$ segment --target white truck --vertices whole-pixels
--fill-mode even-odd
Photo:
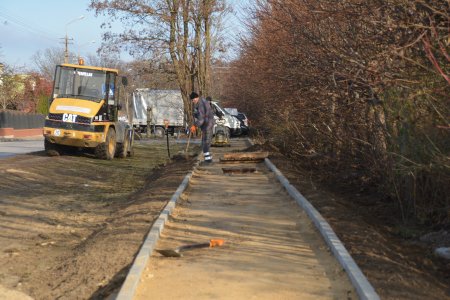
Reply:
[[[133,101],[134,111],[133,126],[136,131],[155,134],[157,136],[163,136],[165,132],[165,125],[168,121],[168,130],[170,134],[176,134],[181,132],[187,127],[183,101],[180,90],[158,90],[146,88],[136,89],[133,93]],[[224,118],[224,124],[229,130],[229,135],[240,135],[241,132],[239,120],[224,110],[217,101],[212,101],[211,104],[217,120],[221,114]]]
[[[146,88],[142,88],[140,89],[136,89],[133,93],[133,99],[134,111],[133,126],[136,131],[153,133],[157,136],[164,136],[166,123],[168,124],[168,132],[173,135],[182,132],[186,126],[183,99],[179,90],[158,90]]]

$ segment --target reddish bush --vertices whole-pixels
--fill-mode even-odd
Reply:
[[[228,80],[227,99],[249,115],[265,138],[276,144],[288,155],[306,167],[313,166],[320,169],[325,178],[358,186],[362,189],[378,190],[396,200],[402,217],[415,216],[420,222],[449,223],[450,167],[449,155],[450,145],[449,117],[450,111],[449,53],[449,2],[444,0],[422,1],[381,0],[377,1],[347,0],[340,1],[296,0],[268,0],[258,2],[249,25],[250,35],[241,41],[241,55],[232,65],[233,72]]]

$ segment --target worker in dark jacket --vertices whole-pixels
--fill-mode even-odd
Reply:
[[[205,163],[212,163],[212,156],[210,152],[210,147],[212,138],[212,134],[214,123],[214,114],[211,107],[210,103],[204,99],[199,97],[197,93],[193,92],[190,94],[190,98],[193,102],[194,110],[194,124],[191,128],[191,132],[195,132],[196,127],[200,128],[202,132],[202,149]]]

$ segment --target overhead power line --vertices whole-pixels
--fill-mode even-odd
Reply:
[[[16,25],[20,30],[35,34],[42,38],[53,41],[58,41],[58,38],[55,38],[56,34],[49,33],[47,30],[37,24],[31,23],[27,20],[23,19],[23,18],[16,15],[3,7],[0,7],[0,18],[5,19],[4,24],[7,27],[10,23]]]

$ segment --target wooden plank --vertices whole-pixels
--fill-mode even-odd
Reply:
[[[241,174],[250,173],[254,173],[256,172],[256,168],[252,167],[249,168],[245,167],[230,167],[226,168],[222,168],[223,173],[226,174]]]
[[[225,153],[220,159],[220,161],[261,161],[268,157],[269,153],[270,152],[238,152],[234,153]]]

